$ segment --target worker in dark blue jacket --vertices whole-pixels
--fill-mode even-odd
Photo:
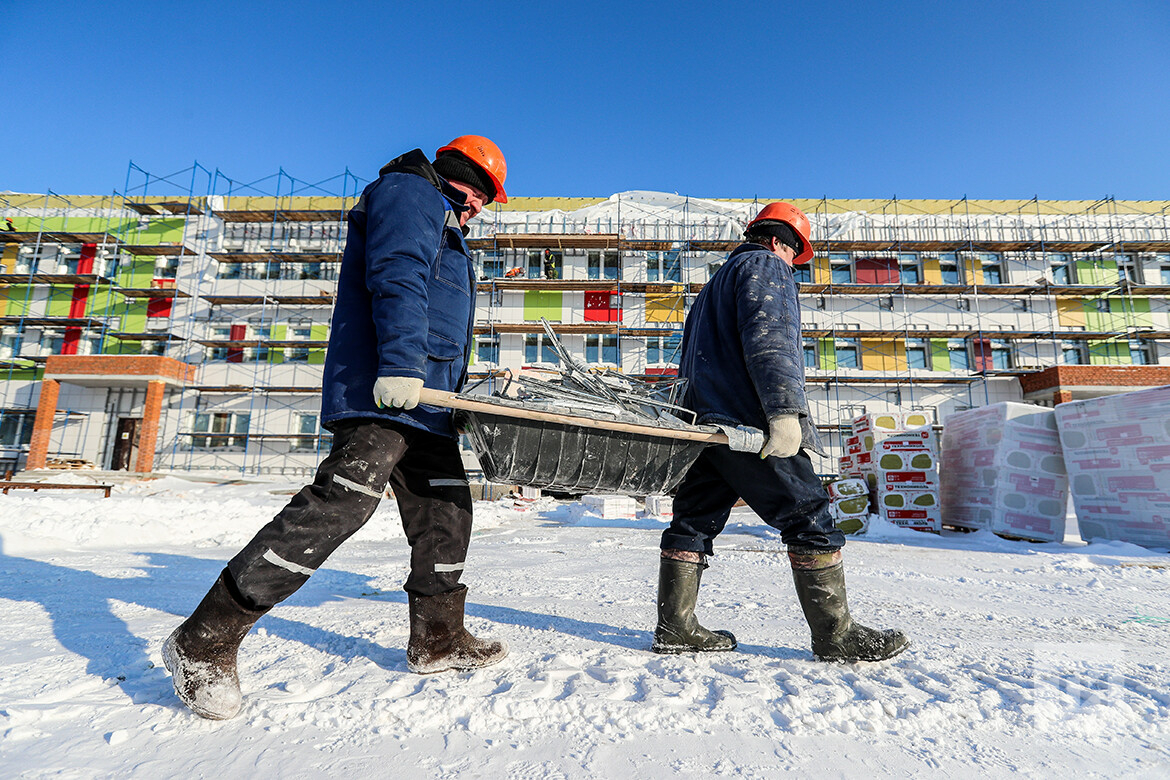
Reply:
[[[798,595],[811,630],[814,655],[822,660],[882,660],[903,651],[909,642],[900,631],[877,631],[853,622],[848,612],[840,551],[846,540],[830,514],[830,502],[806,451],[823,455],[806,400],[799,303],[791,266],[812,259],[811,227],[806,215],[790,203],[769,203],[748,225],[744,240],[700,292],[685,322],[679,375],[687,380],[685,404],[697,413],[699,422],[766,429],[768,436],[760,454],[733,451],[726,444],[707,447],[686,475],[674,500],[674,518],[661,540],[658,613],[653,650],[663,653],[734,650],[737,640],[727,631],[710,631],[699,624],[694,613],[702,573],[716,536],[723,530],[733,506],[741,498],[768,524],[779,530],[786,545]]]
[[[475,287],[472,259],[465,239],[467,222],[494,200],[505,202],[506,161],[496,145],[482,136],[461,136],[438,150],[433,163],[417,148],[385,165],[350,212],[322,388],[322,424],[333,432],[333,443],[312,484],[303,488],[230,562],[196,610],[164,643],[163,656],[179,696],[196,714],[213,719],[231,718],[241,706],[236,660],[239,644],[256,620],[303,585],[332,552],[371,518],[389,483],[393,488],[411,552],[411,571],[405,585],[409,600],[408,668],[419,673],[478,668],[499,662],[508,652],[504,642],[479,640],[463,628],[466,587],[460,584],[472,527],[472,500],[449,410],[418,404],[422,387],[458,392],[465,380],[472,339]]]

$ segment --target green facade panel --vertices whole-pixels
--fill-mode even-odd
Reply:
[[[4,290],[0,290],[0,294],[3,298],[3,311],[5,316],[27,316],[32,314],[35,301],[34,292],[35,288],[28,285],[13,285]]]
[[[524,321],[539,321],[542,317],[556,322],[563,321],[563,291],[533,291],[525,291],[524,298]]]
[[[70,310],[72,306],[74,289],[73,286],[63,286],[55,285],[49,288],[48,300],[45,311],[46,316],[53,317],[66,317],[70,316]]]
[[[1088,261],[1076,261],[1076,281],[1081,284],[1108,285],[1114,285],[1119,282],[1117,262],[1112,260]]]
[[[818,357],[821,370],[830,371],[835,371],[837,368],[837,361],[835,347],[835,341],[832,339],[820,339],[818,345]]]
[[[311,325],[310,336],[313,341],[324,341],[328,339],[329,324]],[[309,350],[307,363],[311,364],[318,365],[324,364],[325,360],[326,348],[314,348]]]
[[[951,371],[950,355],[947,341],[942,339],[930,339],[931,357],[931,369],[935,371]]]
[[[284,362],[285,356],[285,352],[283,348],[269,348],[268,353],[268,362],[274,364],[280,364]],[[282,341],[286,339],[287,335],[287,325],[273,325],[271,331],[271,340],[276,341]]]

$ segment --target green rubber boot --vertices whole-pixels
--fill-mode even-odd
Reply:
[[[854,622],[848,610],[841,552],[789,551],[798,598],[812,633],[812,649],[817,660],[838,662],[879,661],[891,658],[904,651],[911,644],[905,634],[897,630],[876,630]]]
[[[728,631],[711,631],[700,625],[694,614],[702,574],[705,564],[662,558],[660,562],[658,605],[658,619],[652,649],[655,653],[674,654],[689,652],[721,652],[734,650],[737,646],[736,638]]]

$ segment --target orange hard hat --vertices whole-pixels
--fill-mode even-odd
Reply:
[[[811,227],[809,219],[800,209],[787,202],[773,202],[765,206],[747,225],[746,232],[750,232],[753,225],[766,221],[778,221],[787,224],[798,234],[802,241],[802,250],[793,260],[793,265],[809,263],[814,254],[811,242]]]
[[[494,200],[503,203],[508,201],[503,185],[507,174],[507,166],[504,156],[496,144],[486,137],[475,135],[465,135],[456,138],[436,151],[436,156],[446,151],[455,151],[461,153],[483,170],[489,177],[496,190]]]

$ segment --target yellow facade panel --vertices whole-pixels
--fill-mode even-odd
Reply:
[[[925,284],[936,285],[942,284],[942,279],[940,267],[940,261],[936,258],[928,257],[923,259],[923,280]]]
[[[907,367],[904,342],[900,340],[886,339],[861,339],[860,343],[861,347],[861,366],[863,370],[884,371],[906,371]]]
[[[1059,324],[1063,327],[1076,327],[1083,328],[1086,324],[1086,315],[1084,302],[1080,299],[1074,299],[1062,298],[1056,300],[1056,305]]]

